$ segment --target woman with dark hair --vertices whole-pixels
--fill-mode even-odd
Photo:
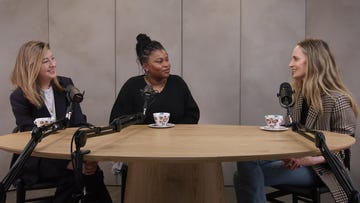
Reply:
[[[292,76],[292,84],[295,94],[295,102],[292,108],[292,114],[293,121],[302,125],[308,129],[330,131],[352,135],[355,133],[356,119],[359,113],[357,105],[349,90],[346,88],[341,79],[332,54],[327,43],[319,39],[307,39],[298,43],[293,50],[290,65]],[[234,183],[237,198],[238,202],[251,203],[262,203],[266,202],[265,192],[264,187],[268,186],[284,184],[308,187],[318,184],[322,181],[329,189],[336,202],[348,202],[346,195],[332,173],[329,169],[323,156],[308,156],[304,157],[296,157],[284,160],[237,162],[237,169],[238,176],[235,176]],[[345,161],[344,151],[334,153],[341,162]]]
[[[143,112],[143,107],[145,101],[141,91],[145,86],[149,85],[156,93],[153,99],[149,102],[144,121],[144,124],[149,124],[154,123],[153,113],[158,112],[170,112],[170,123],[179,124],[197,124],[199,117],[199,109],[185,81],[179,76],[170,74],[171,65],[169,59],[168,54],[162,45],[157,41],[151,40],[146,34],[139,34],[137,37],[136,51],[137,55],[137,59],[143,69],[145,74],[130,78],[123,86],[120,91],[111,111],[110,122],[120,116]]]
[[[151,40],[146,34],[139,34],[136,39],[137,39],[136,49],[137,59],[143,69],[144,74],[130,78],[122,87],[112,108],[110,119],[110,123],[115,119],[121,116],[138,113],[143,113],[145,100],[144,93],[141,91],[145,89],[145,86],[150,86],[156,94],[149,101],[145,112],[143,124],[149,124],[154,123],[153,113],[158,112],[170,112],[170,118],[169,123],[178,124],[197,124],[199,119],[200,114],[199,109],[185,81],[179,76],[170,74],[171,65],[169,59],[168,54],[162,45],[157,41]],[[115,163],[113,168],[122,174],[123,186],[126,186],[127,164]],[[122,187],[122,194],[124,194],[124,187]]]
[[[67,98],[64,88],[73,84],[72,79],[56,75],[56,61],[48,43],[37,41],[30,41],[22,45],[18,53],[13,71],[11,75],[11,81],[15,85],[15,89],[10,96],[10,101],[17,125],[20,131],[30,131],[35,127],[34,120],[38,118],[47,117],[57,120],[65,118],[66,110],[70,102]],[[53,202],[77,202],[73,195],[78,192],[75,182],[73,171],[73,163],[69,160],[65,160],[34,157],[30,157],[25,163],[24,167],[20,176],[26,185],[30,186],[39,182],[55,182],[57,186]],[[103,173],[99,167],[97,162],[85,162],[83,171],[84,179],[84,184],[86,189],[85,202],[112,202],[111,198],[103,181]],[[74,104],[71,118],[69,122],[69,127],[77,127],[86,124],[86,117],[82,112],[79,104]],[[18,157],[15,154],[14,158]]]

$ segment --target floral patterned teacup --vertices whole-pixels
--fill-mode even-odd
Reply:
[[[154,120],[157,126],[162,126],[162,127],[167,125],[168,122],[170,117],[170,113],[164,112],[159,112],[157,113],[153,113]]]
[[[51,117],[41,117],[43,118],[38,118],[34,120],[34,124],[38,127],[49,125],[55,122],[55,119]]]
[[[267,125],[268,128],[280,128],[280,126],[283,121],[283,116],[281,115],[265,115],[265,121]]]

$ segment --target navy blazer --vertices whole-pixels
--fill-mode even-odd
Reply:
[[[30,131],[35,127],[34,120],[41,117],[50,117],[50,114],[45,104],[39,108],[29,102],[29,100],[25,98],[23,91],[19,88],[18,88],[12,92],[10,96],[10,100],[13,112],[16,120],[16,124],[19,128],[20,131]],[[36,183],[39,179],[40,175],[47,177],[57,174],[58,175],[64,172],[69,161],[69,160],[52,159],[44,158],[32,157],[24,164],[23,172],[21,176],[24,180],[26,184],[31,184]],[[57,120],[65,118],[65,115],[70,102],[67,98],[65,91],[60,91],[53,83],[52,86],[54,91],[54,95],[56,114],[56,118]],[[86,123],[86,116],[82,112],[79,104],[74,103],[71,118],[69,123],[71,128],[72,127],[80,126]],[[74,84],[70,78],[58,76],[58,79],[62,87],[66,87]],[[46,173],[47,170],[40,170],[40,162],[42,165],[46,162],[49,167],[55,167],[56,171],[48,170],[49,174],[40,174],[41,171]],[[16,160],[17,156],[14,156],[12,162]]]

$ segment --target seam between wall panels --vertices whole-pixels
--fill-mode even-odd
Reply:
[[[305,5],[304,3],[305,9],[304,8],[305,12],[305,19],[304,19],[305,21],[304,26],[305,28],[304,29],[305,31],[304,36],[305,34],[304,38],[307,38],[307,32],[308,34],[307,25],[307,17],[308,15],[307,10],[308,6],[307,8],[307,2],[309,1],[305,0]]]
[[[240,31],[239,34],[239,61],[240,59],[239,64],[239,116],[239,125],[241,125],[241,119],[242,107],[241,103],[242,104],[241,100],[242,86],[241,84],[242,80],[241,75],[242,77],[242,45],[242,25],[242,0],[240,0],[239,7],[240,5],[239,12],[240,10],[239,21],[239,27]]]
[[[47,21],[48,25],[47,29],[48,31],[47,35],[48,33],[47,37],[48,35],[47,40],[49,44],[50,42],[50,5],[49,1],[51,0],[47,0]]]
[[[183,0],[181,0],[181,5],[180,18],[181,22],[180,23],[181,25],[180,30],[181,28],[180,33],[181,36],[179,37],[181,38],[180,45],[180,62],[181,72],[181,76],[184,77],[184,74],[183,69],[184,71],[183,64],[183,21],[184,23],[183,18]]]
[[[115,102],[117,91],[117,54],[116,50],[117,40],[117,26],[116,28],[117,22],[116,24],[117,11],[116,13],[117,5],[116,0],[114,0],[114,33],[115,31],[114,40],[114,100]]]

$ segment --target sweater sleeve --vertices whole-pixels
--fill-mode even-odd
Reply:
[[[120,116],[134,113],[135,112],[133,108],[134,108],[133,95],[136,91],[134,87],[133,80],[129,79],[122,87],[113,105],[110,116],[109,123],[113,122],[112,121]]]
[[[22,92],[18,87],[10,96],[10,101],[13,113],[15,117],[16,123],[16,124],[19,128],[20,131],[29,131],[36,125],[33,123],[34,119],[32,115],[32,110],[30,102],[26,99],[22,93]]]
[[[351,106],[350,100],[345,96],[343,95],[338,97],[337,97],[335,102],[333,103],[335,104],[332,112],[330,124],[331,129],[329,130],[335,132],[348,134],[350,135],[354,135],[355,131],[356,123],[356,119],[355,114]]]
[[[200,115],[200,111],[199,108],[192,95],[189,88],[185,82],[182,79],[184,88],[183,86],[185,92],[184,103],[185,104],[184,111],[184,115],[180,123],[187,124],[197,124],[199,120]]]

